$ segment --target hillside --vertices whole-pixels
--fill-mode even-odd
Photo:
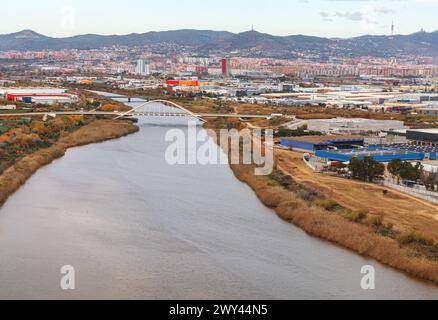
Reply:
[[[277,36],[251,31],[236,34],[223,31],[193,30],[179,30],[173,31],[151,32],[141,34],[117,35],[101,35],[89,34],[63,38],[48,37],[30,30],[26,30],[11,34],[0,35],[0,51],[52,50],[71,49],[93,49],[114,46],[126,46],[130,47],[157,44],[174,44],[191,48],[202,53],[217,51],[229,52],[238,50],[251,51],[260,55],[273,56],[286,56],[301,53],[309,53],[323,55],[356,56],[386,56],[409,55],[422,55],[438,57],[438,31],[430,33],[424,32],[415,33],[410,35],[382,36],[364,36],[347,39],[333,39],[300,35],[284,36]]]

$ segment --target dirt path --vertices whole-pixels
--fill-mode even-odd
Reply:
[[[278,162],[279,168],[295,178],[296,181],[309,186],[315,189],[344,206],[351,209],[357,210],[364,209],[373,214],[378,214],[384,216],[386,222],[390,222],[402,230],[416,230],[429,235],[438,241],[438,206],[423,200],[407,195],[396,190],[374,185],[316,173],[304,164],[301,153],[279,150],[274,151]],[[384,190],[390,191],[386,196]]]

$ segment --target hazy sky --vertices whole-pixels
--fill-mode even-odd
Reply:
[[[395,22],[396,33],[405,34],[416,32],[423,28],[429,31],[438,30],[438,0],[252,0],[166,0],[162,1],[138,0],[40,0],[36,1],[26,0],[3,0],[2,5],[2,21],[0,25],[0,33],[10,33],[25,29],[31,29],[50,36],[64,36],[88,33],[113,34],[181,29],[185,28],[196,29],[226,30],[236,32],[248,31],[252,24],[257,31],[280,35],[301,34],[334,37],[348,37],[366,34],[390,34],[392,18]]]

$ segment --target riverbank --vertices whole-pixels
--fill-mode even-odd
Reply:
[[[251,187],[263,204],[274,210],[280,218],[297,226],[310,235],[326,240],[358,253],[363,256],[372,258],[384,264],[416,277],[431,281],[438,284],[438,262],[422,257],[415,248],[408,246],[401,246],[398,241],[378,234],[373,227],[350,221],[339,215],[319,207],[311,205],[292,192],[277,184],[267,176],[254,176],[254,167],[246,165],[232,165],[231,168],[237,178]]]
[[[362,256],[372,258],[383,264],[399,270],[413,276],[438,284],[438,245],[430,239],[417,232],[402,232],[394,226],[395,213],[385,222],[386,216],[380,212],[368,211],[368,208],[351,206],[350,201],[335,202],[341,199],[332,196],[332,192],[314,186],[319,177],[308,177],[304,179],[294,171],[289,169],[299,167],[296,163],[285,158],[283,154],[275,152],[275,169],[273,174],[269,176],[256,176],[253,165],[229,165],[237,179],[251,187],[257,196],[264,205],[274,210],[280,218],[299,227],[310,235],[328,241],[357,253]],[[217,130],[218,126],[222,125],[220,121],[210,121],[205,124],[206,128]],[[366,192],[371,187],[363,185],[357,192]],[[398,198],[390,193],[388,201],[397,201]],[[415,223],[408,224],[414,230],[420,230]],[[437,222],[431,217],[430,223]],[[406,218],[401,220],[406,223]]]
[[[0,178],[0,206],[4,204],[8,198],[24,184],[37,170],[46,165],[63,156],[67,149],[71,148],[118,138],[137,132],[139,128],[129,121],[100,120],[96,120],[87,124],[75,131],[67,133],[60,137],[58,141],[48,148],[41,149],[21,159],[15,164],[4,171]]]
[[[387,224],[390,223],[398,230],[403,233],[409,232],[415,230],[438,242],[438,206],[425,200],[417,198],[397,190],[376,184],[371,184],[356,180],[348,179],[334,175],[317,173],[306,165],[303,160],[303,153],[278,149],[275,151],[278,167],[288,175],[292,176],[297,182],[325,195],[343,207],[353,210],[362,210],[374,215],[382,217]]]

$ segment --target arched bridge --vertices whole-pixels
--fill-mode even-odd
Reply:
[[[138,103],[138,106],[134,106],[131,110],[124,112],[119,112],[99,111],[99,108],[91,111],[82,111],[46,112],[41,112],[19,113],[15,112],[7,113],[0,113],[0,118],[9,117],[26,117],[41,116],[45,117],[50,116],[55,117],[65,115],[106,116],[112,117],[115,119],[120,119],[128,117],[178,117],[195,118],[202,122],[205,122],[204,118],[238,118],[243,120],[248,119],[269,119],[273,117],[283,116],[281,115],[258,115],[238,114],[228,113],[224,114],[218,113],[194,113],[182,106],[172,101],[159,99],[155,100],[146,101],[143,99],[138,99],[141,101],[134,101],[135,98],[130,98],[123,96],[112,95],[104,97],[119,101],[125,99],[131,103]]]
[[[111,99],[123,103],[129,103],[132,104],[137,103],[140,104],[128,112],[123,113],[116,117],[118,119],[129,116],[138,117],[138,116],[167,117],[189,117],[196,118],[203,122],[205,122],[204,118],[238,118],[242,120],[251,119],[269,119],[274,117],[283,116],[278,114],[272,115],[246,114],[220,113],[193,113],[186,108],[172,101],[160,99],[160,98],[150,100],[147,97],[135,96],[130,97],[123,95],[105,92],[95,91],[88,91],[101,98]],[[147,107],[146,111],[138,111],[141,109]],[[162,104],[158,106],[155,104]]]
[[[138,106],[134,107],[130,110],[117,116],[115,119],[119,119],[128,116],[167,116],[171,117],[174,116],[187,117],[191,117],[196,118],[202,121],[204,121],[201,116],[196,114],[181,106],[174,102],[166,100],[162,100],[158,99],[160,100],[155,100],[147,101]],[[162,106],[158,106],[159,110],[152,108],[152,110],[149,109],[144,112],[139,112],[139,110],[150,105],[154,105],[158,103],[166,106],[170,106],[170,109],[162,108]]]

